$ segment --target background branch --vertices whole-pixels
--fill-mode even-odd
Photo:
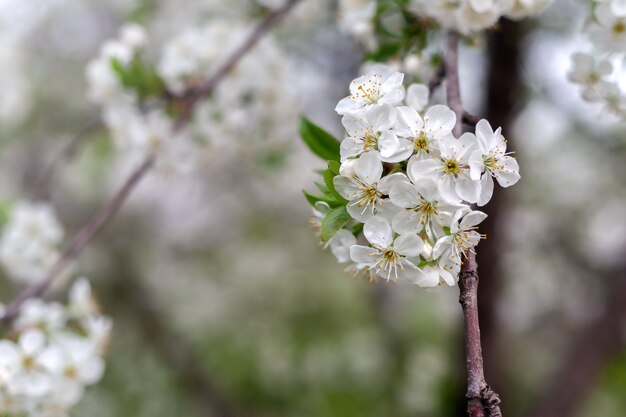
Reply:
[[[2,324],[7,324],[16,316],[21,306],[27,299],[38,296],[44,292],[50,285],[82,252],[87,245],[113,217],[124,203],[128,196],[149,170],[155,161],[157,155],[149,154],[138,168],[131,173],[122,186],[107,204],[90,219],[77,233],[59,259],[42,279],[28,287],[9,304],[2,319]],[[189,121],[194,108],[198,101],[210,95],[217,84],[223,80],[231,69],[253,48],[268,31],[298,3],[303,0],[288,0],[284,5],[268,14],[257,26],[246,39],[240,47],[234,51],[206,82],[197,90],[185,95],[192,97],[175,121],[173,127],[174,131],[179,130]]]

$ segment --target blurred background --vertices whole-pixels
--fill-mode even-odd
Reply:
[[[263,141],[240,145],[237,126],[205,149],[200,166],[188,173],[152,172],[116,218],[79,259],[80,269],[91,280],[103,311],[114,318],[115,327],[103,382],[89,389],[73,415],[94,417],[237,416],[396,416],[450,417],[463,415],[465,378],[462,326],[457,287],[427,291],[405,284],[373,285],[345,274],[329,252],[323,251],[307,221],[311,211],[300,191],[313,185],[315,170],[324,166],[296,137],[299,113],[340,136],[341,124],[333,108],[357,74],[365,52],[336,24],[337,3],[330,0],[305,0],[274,34],[289,70],[284,95],[297,104],[290,114],[272,115],[281,135],[268,133],[272,153]],[[520,23],[504,21],[475,44],[462,47],[461,70],[462,95],[468,110],[501,127],[520,164],[522,179],[517,186],[496,192],[486,210],[490,216],[480,229],[489,236],[478,248],[481,323],[487,380],[502,397],[505,416],[552,417],[585,416],[624,417],[626,408],[626,130],[598,107],[583,102],[566,76],[587,10],[584,1],[558,0],[541,18]],[[225,19],[255,21],[280,1],[235,0],[0,0],[0,194],[3,199],[51,199],[69,236],[118,188],[131,166],[115,149],[106,130],[99,125],[100,110],[86,98],[85,66],[124,22],[131,20],[146,26],[155,57],[166,39],[188,28]],[[2,294],[7,301],[19,288],[3,278]],[[62,154],[68,156],[51,174],[47,167]],[[62,284],[49,296],[64,298]]]

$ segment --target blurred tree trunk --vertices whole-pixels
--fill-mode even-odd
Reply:
[[[488,217],[481,226],[481,231],[487,235],[487,239],[481,242],[477,252],[480,280],[478,299],[478,304],[485,361],[485,372],[487,381],[506,399],[506,382],[499,337],[497,305],[503,284],[501,261],[501,253],[506,244],[505,230],[501,225],[503,215],[507,213],[509,191],[497,188],[490,203],[484,207]],[[495,130],[499,125],[508,141],[507,151],[515,151],[515,145],[511,137],[512,125],[518,109],[523,99],[520,73],[521,63],[521,41],[524,35],[524,29],[520,23],[502,19],[498,29],[491,33],[488,52],[489,66],[487,72],[487,100],[485,117]]]

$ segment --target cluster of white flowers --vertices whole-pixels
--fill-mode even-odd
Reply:
[[[21,307],[11,326],[0,341],[0,415],[11,417],[26,416],[65,417],[69,409],[79,401],[86,386],[93,384],[101,379],[104,368],[102,356],[106,347],[112,325],[110,319],[100,314],[99,309],[92,296],[89,282],[82,277],[72,286],[67,305],[35,298],[28,299]],[[64,232],[51,206],[46,203],[22,202],[13,205],[0,239],[0,260],[8,276],[22,283],[27,284],[39,281],[59,258],[58,246],[62,243]],[[1,316],[5,308],[0,306]]]
[[[86,387],[100,381],[104,371],[103,355],[107,346],[112,324],[110,319],[100,314],[97,306],[92,297],[89,282],[82,277],[71,287],[68,305],[55,302],[47,302],[40,299],[30,299],[23,305],[10,330],[0,342],[0,414],[9,417],[27,416],[32,417],[64,417],[69,415],[69,411],[82,397]]]
[[[110,40],[102,45],[99,56],[88,64],[86,71],[89,90],[88,95],[91,100],[103,107],[103,120],[111,132],[116,145],[121,150],[127,151],[130,157],[135,160],[142,158],[149,152],[156,152],[159,157],[158,162],[162,168],[184,171],[193,166],[194,159],[197,155],[195,142],[185,129],[174,132],[172,119],[159,101],[160,97],[141,97],[138,90],[125,84],[121,78],[120,71],[129,68],[146,69],[142,56],[147,40],[147,36],[143,28],[135,24],[127,24],[120,29],[118,39]],[[137,82],[149,82],[145,78],[155,75],[137,70]],[[154,77],[151,81],[158,82]]]
[[[26,283],[31,283],[40,279],[59,258],[58,246],[62,241],[64,234],[63,230],[57,219],[53,207],[46,203],[17,202],[10,212],[7,225],[3,229],[0,239],[0,261],[9,277],[19,282]]]
[[[482,237],[475,228],[487,215],[470,208],[469,204],[485,205],[491,198],[494,187],[493,177],[503,187],[511,186],[519,180],[517,161],[506,153],[506,142],[499,129],[494,131],[485,119],[476,125],[476,133],[465,133],[457,139],[452,133],[457,120],[454,112],[444,105],[429,106],[429,92],[426,86],[414,83],[405,91],[403,84],[404,75],[387,67],[380,66],[375,70],[356,79],[350,85],[350,95],[339,102],[335,110],[341,115],[346,134],[341,144],[341,166],[333,181],[336,191],[347,201],[346,209],[353,221],[333,235],[328,244],[340,262],[351,262],[349,269],[368,272],[371,276],[387,280],[403,278],[426,288],[443,283],[454,285],[459,274],[464,252],[472,250]],[[331,208],[323,200],[315,203],[314,218],[323,219]],[[357,238],[353,232],[359,223],[363,223],[364,245],[357,243]]]
[[[226,154],[232,151],[249,150],[252,142],[262,140],[265,148],[280,148],[295,135],[294,124],[284,123],[285,117],[296,119],[298,112],[295,95],[289,85],[291,76],[289,61],[271,36],[267,36],[247,55],[237,65],[216,88],[211,97],[198,105],[189,123],[183,128],[174,131],[172,113],[181,110],[167,104],[164,95],[178,96],[184,106],[185,93],[202,84],[248,36],[252,28],[238,21],[215,18],[206,28],[193,28],[184,31],[165,43],[162,54],[154,70],[142,59],[147,36],[142,28],[134,24],[121,27],[119,39],[105,42],[98,57],[87,66],[90,98],[103,107],[103,118],[111,132],[118,147],[129,152],[135,158],[143,157],[148,151],[157,152],[161,166],[179,171],[187,171],[197,163],[201,156],[201,144],[208,142],[218,145]],[[160,86],[161,91],[154,96],[142,97],[138,89],[128,87],[119,72],[126,68],[131,76],[135,67],[137,77],[143,77]]]
[[[415,12],[432,17],[443,27],[455,29],[464,34],[474,33],[491,27],[502,17],[507,17],[515,20],[536,15],[552,4],[553,0],[412,0],[411,6]]]
[[[224,154],[246,152],[251,153],[265,151],[272,147],[281,148],[295,136],[295,123],[285,123],[285,119],[297,120],[298,110],[289,59],[271,34],[265,36],[237,65],[216,88],[210,99],[205,101],[196,109],[194,120],[190,127],[195,135],[220,148],[221,158]],[[252,30],[251,26],[234,19],[214,19],[206,27],[188,29],[166,43],[157,70],[169,90],[178,93],[200,83],[225,61],[229,54],[241,45]]]
[[[603,104],[607,111],[621,117],[626,117],[626,92],[623,91],[625,75],[621,67],[626,55],[626,1],[620,0],[604,0],[594,2],[593,16],[586,28],[585,33],[592,45],[591,52],[577,52],[572,57],[572,68],[568,76],[571,81],[580,86],[582,99],[590,102]]]

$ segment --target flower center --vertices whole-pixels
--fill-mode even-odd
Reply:
[[[380,98],[379,94],[380,82],[373,80],[375,79],[371,79],[367,81],[369,85],[365,84],[362,84],[357,87],[358,92],[357,95],[368,100],[372,104],[376,104]]]
[[[414,148],[417,152],[424,151],[428,151],[429,143],[430,142],[428,138],[425,134],[424,132],[420,132],[420,133],[414,140]]]
[[[455,160],[452,159],[444,161],[444,174],[446,174],[455,175],[460,173],[460,164]]]
[[[364,150],[377,149],[378,145],[378,140],[377,136],[372,134],[373,133],[366,133],[364,137],[363,138],[363,144]]]
[[[621,34],[625,32],[626,32],[626,24],[622,21],[617,21],[613,26],[613,32],[616,34]]]
[[[35,367],[35,361],[33,357],[28,355],[27,355],[22,358],[22,366],[25,370],[30,371],[34,369]]]
[[[388,282],[390,280],[393,272],[394,279],[398,279],[398,267],[402,268],[401,260],[401,256],[397,254],[393,248],[388,248],[383,250],[380,258],[376,264],[377,271],[383,271],[386,273]]]
[[[77,370],[74,366],[70,366],[64,369],[64,376],[70,379],[74,379],[76,378],[78,374]]]

